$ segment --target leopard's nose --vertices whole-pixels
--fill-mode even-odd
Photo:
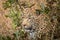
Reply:
[[[27,25],[25,24],[23,25],[24,29],[28,30],[32,30],[32,26],[31,25]]]
[[[26,26],[25,24],[24,29],[26,32],[29,32],[33,29],[32,26]]]

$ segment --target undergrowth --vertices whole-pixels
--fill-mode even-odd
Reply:
[[[25,30],[19,29],[21,30],[17,30],[11,35],[14,37],[7,36],[9,35],[3,36],[5,35],[0,34],[0,40],[25,40],[23,39],[27,36],[24,35],[26,35],[24,31]]]
[[[12,20],[12,26],[15,30],[16,28],[17,27],[21,26],[21,17],[20,19],[21,15],[21,12],[19,8],[18,9],[19,4],[18,3],[17,4],[18,0],[8,0],[4,3],[3,4],[4,9],[10,8],[10,11],[8,15],[4,15],[7,17],[11,18]],[[14,38],[12,39],[8,36],[5,37],[5,36],[0,35],[0,40],[25,40],[23,39],[27,36],[24,35],[26,35],[24,31],[25,30],[16,30],[13,34]],[[39,6],[41,6],[41,10],[39,9],[36,10],[36,12],[39,16],[40,13],[44,13],[48,14],[50,10],[50,8],[49,7],[45,7],[43,3]],[[60,5],[58,5],[59,10],[60,9]],[[28,3],[29,7],[31,6],[29,5]],[[59,2],[58,4],[60,4]]]
[[[8,7],[10,9],[8,14],[6,15],[5,16],[5,17],[9,17],[12,21],[12,26],[15,30],[16,28],[21,26],[21,12],[19,8],[18,7],[19,5],[17,3],[18,0],[8,0],[4,3],[3,4],[3,8],[6,10]],[[24,36],[25,38],[25,33],[23,29],[19,29],[21,30],[17,30],[11,35],[15,36],[12,38],[7,35],[8,36],[2,36],[1,34],[0,39],[1,40],[23,40]]]
[[[8,11],[10,11],[8,15],[4,15],[7,17],[11,18],[12,20],[12,25],[14,29],[15,29],[15,28],[20,26],[20,20],[21,12],[18,7],[17,0],[8,0],[4,3],[3,4],[4,9],[10,8],[10,10]]]

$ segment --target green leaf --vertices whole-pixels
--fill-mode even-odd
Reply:
[[[48,14],[50,10],[48,9],[50,8],[45,7],[45,13]]]
[[[4,3],[3,4],[3,8],[6,9],[10,7],[12,5],[8,2]]]
[[[41,8],[43,12],[45,10],[45,6],[44,3],[41,3]]]
[[[14,0],[8,0],[9,3],[12,4],[16,1]]]

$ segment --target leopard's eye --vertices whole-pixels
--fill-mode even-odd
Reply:
[[[25,26],[27,25],[22,25]]]
[[[23,15],[22,18],[24,18]]]

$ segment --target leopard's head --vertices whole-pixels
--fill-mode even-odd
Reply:
[[[30,30],[28,31],[35,30],[35,23],[36,25],[35,20],[33,16],[29,17],[24,17],[22,20],[22,28],[25,30]]]

